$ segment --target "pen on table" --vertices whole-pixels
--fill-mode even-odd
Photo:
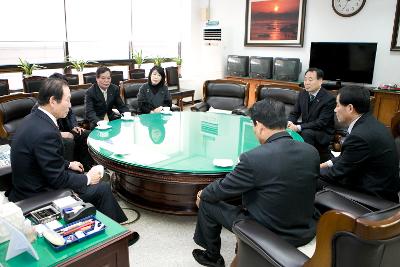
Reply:
[[[88,220],[76,223],[67,227],[60,229],[56,232],[61,233],[63,233],[75,228],[76,228],[86,223],[93,222],[95,221],[92,219],[90,219]]]
[[[67,236],[68,235],[76,232],[87,226],[91,226],[90,227],[94,224],[94,221],[90,222],[89,222],[81,225],[74,228],[72,228],[69,230],[62,233],[63,236]]]

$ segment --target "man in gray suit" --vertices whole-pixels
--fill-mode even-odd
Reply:
[[[300,246],[309,242],[315,235],[314,205],[313,205],[317,179],[319,175],[319,156],[317,150],[311,145],[293,140],[285,130],[287,123],[284,104],[270,99],[265,99],[254,104],[250,111],[250,115],[254,125],[254,132],[261,145],[241,155],[240,161],[232,171],[224,177],[213,182],[198,193],[197,204],[199,208],[197,224],[194,236],[194,242],[206,250],[196,249],[192,251],[193,256],[198,263],[208,266],[224,266],[224,260],[220,253],[221,242],[220,237],[222,226],[231,231],[233,222],[239,219],[246,218],[254,219],[295,246]],[[242,206],[235,206],[224,201],[238,196],[242,196]]]

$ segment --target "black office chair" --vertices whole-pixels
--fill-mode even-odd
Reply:
[[[0,79],[0,96],[4,95],[8,95],[10,93],[9,88],[9,86],[8,79]]]
[[[31,110],[37,101],[33,94],[17,93],[18,94],[6,95],[0,97],[0,137],[10,142],[17,129],[19,125],[22,121],[25,116],[31,113]]]
[[[96,72],[90,72],[88,73],[84,73],[83,75],[83,79],[85,84],[89,83],[94,84],[96,81]]]
[[[111,83],[115,84],[115,85],[119,86],[120,82],[124,80],[123,75],[123,71],[111,71]]]
[[[32,77],[23,78],[23,87],[24,93],[40,92],[39,91],[42,85],[43,81],[47,79],[47,77],[39,76],[30,76]]]
[[[249,88],[249,84],[243,82],[231,80],[209,80],[204,82],[203,89],[203,101],[191,107],[191,111],[208,111],[212,107],[216,109],[220,109],[225,110],[232,111],[233,114],[237,114],[244,115],[248,113],[247,106],[248,102]]]
[[[129,70],[129,79],[141,79],[146,78],[145,75],[145,70],[143,69],[131,69],[133,70]]]
[[[169,90],[180,90],[179,77],[178,71],[178,67],[167,67],[166,69],[165,67],[166,79],[167,85]]]
[[[262,84],[256,87],[256,100],[254,101],[259,101],[264,99],[266,98],[270,98],[284,103],[286,115],[288,116],[293,109],[298,97],[299,93],[300,92],[283,86],[282,87],[278,87],[277,85],[266,84]]]
[[[78,74],[65,74],[64,76],[67,81],[69,85],[78,85],[79,83],[79,78]]]
[[[140,88],[144,83],[147,83],[147,79],[131,79],[120,82],[120,86],[121,96],[122,98],[128,106],[129,110],[134,113],[137,114],[139,113],[137,96]]]
[[[90,83],[86,84],[78,85],[72,85],[70,86],[71,96],[70,103],[71,101],[71,108],[76,117],[78,124],[82,127],[86,129],[90,129],[88,121],[85,120],[85,104],[84,100],[85,98],[85,94],[88,88],[89,88],[93,85]]]

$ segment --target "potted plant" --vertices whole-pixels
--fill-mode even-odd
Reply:
[[[75,69],[78,73],[83,71],[85,66],[88,64],[88,61],[80,59],[75,60],[73,59],[68,59],[69,66],[66,67],[71,67]]]
[[[137,65],[137,69],[140,69],[141,65],[144,63],[145,59],[145,57],[143,57],[143,55],[142,50],[136,52],[134,51],[133,50],[131,55],[132,59],[136,62],[133,62]]]
[[[157,55],[153,60],[154,65],[157,66],[161,67],[161,65],[164,61],[165,63],[165,58],[160,57]]]
[[[83,71],[86,65],[87,65],[90,63],[98,63],[95,61],[89,61],[81,59],[75,59],[67,58],[67,63],[70,63],[65,67],[67,68],[71,67],[75,69],[77,72],[79,79],[79,84],[83,84]]]
[[[180,57],[176,57],[174,58],[173,59],[173,60],[176,64],[177,65],[179,78],[183,77],[181,75],[181,70],[182,58]]]
[[[22,69],[23,75],[24,78],[31,77],[32,75],[33,70],[35,70],[44,69],[45,67],[36,64],[32,64],[27,61],[20,58],[19,57],[20,65],[17,66]]]

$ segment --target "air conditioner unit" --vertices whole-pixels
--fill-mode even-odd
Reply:
[[[201,48],[201,66],[203,66],[202,71],[202,77],[204,80],[209,79],[218,79],[223,78],[224,70],[223,50],[222,39],[222,31],[218,21],[208,21],[203,28],[203,45]]]
[[[218,21],[208,21],[204,27],[203,28],[203,41],[206,43],[204,44],[220,43],[222,39],[222,31]]]

